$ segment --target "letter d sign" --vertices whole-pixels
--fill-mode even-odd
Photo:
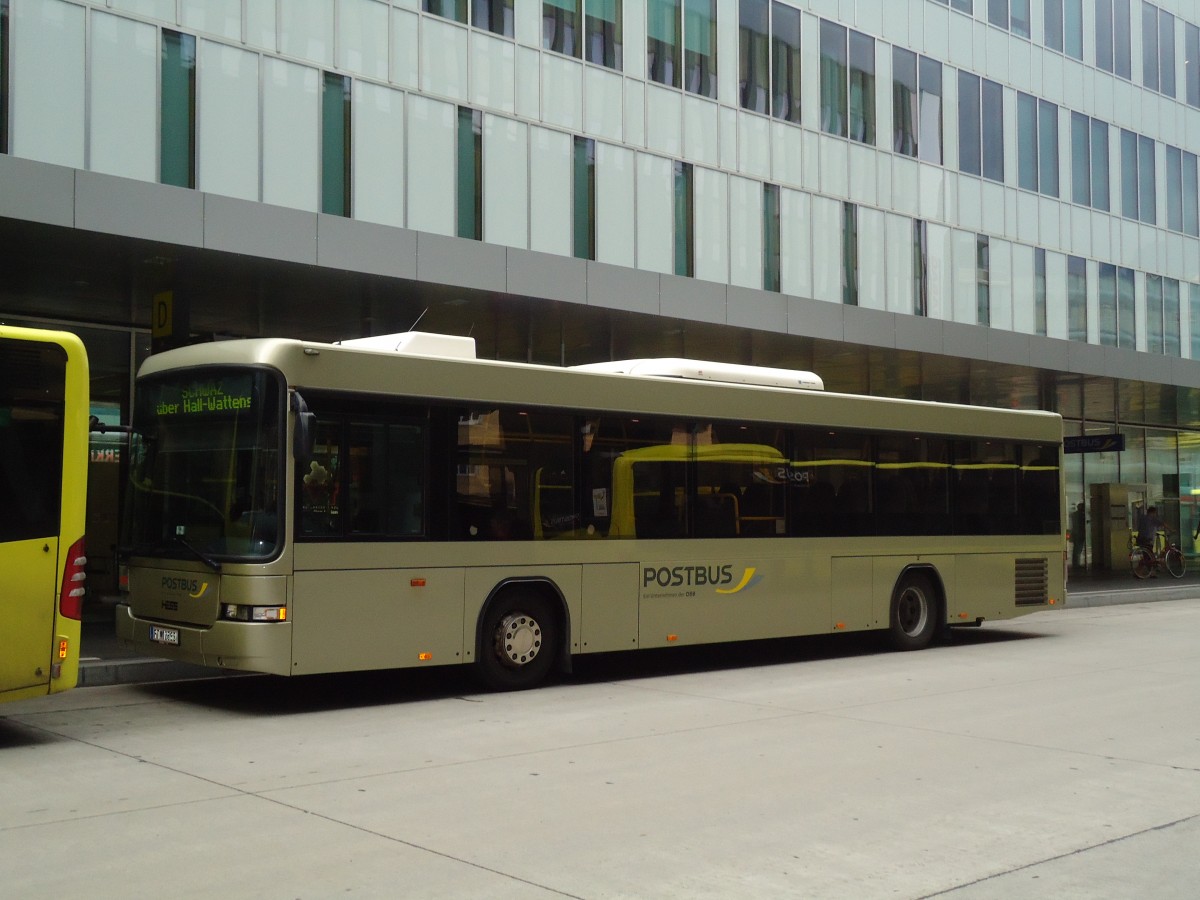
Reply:
[[[173,291],[164,291],[154,295],[152,311],[153,316],[151,329],[153,338],[160,338],[171,337],[173,330]]]

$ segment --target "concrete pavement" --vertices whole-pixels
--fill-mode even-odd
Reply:
[[[1200,599],[1047,611],[959,634],[952,642],[918,654],[879,652],[879,642],[852,635],[700,651],[686,648],[587,661],[571,679],[534,692],[480,694],[464,672],[384,672],[302,679],[214,679],[102,687],[8,705],[0,714],[0,880],[5,896],[322,898],[331,896],[453,898],[755,898],[1024,900],[1029,897],[1193,900],[1200,877],[1200,709]]]

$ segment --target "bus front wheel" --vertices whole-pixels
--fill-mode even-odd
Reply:
[[[506,592],[493,600],[483,620],[477,666],[479,676],[487,687],[494,690],[520,690],[534,687],[544,679],[554,664],[559,646],[558,624],[551,605],[542,597],[531,591]]]
[[[916,572],[903,575],[892,596],[889,621],[889,635],[892,646],[899,650],[918,650],[930,645],[939,627],[937,611],[939,606],[936,593],[931,580],[926,574]]]

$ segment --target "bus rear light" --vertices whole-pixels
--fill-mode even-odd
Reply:
[[[236,604],[225,604],[224,617],[231,620],[250,622],[281,622],[287,620],[287,608],[283,606],[255,606]]]
[[[59,612],[63,617],[76,620],[81,620],[83,600],[87,590],[84,585],[86,579],[86,572],[84,568],[87,563],[84,538],[79,538],[69,549],[66,555],[67,562],[64,567],[60,597]]]
[[[60,638],[58,642],[58,649],[57,654],[59,660],[66,660],[69,654],[69,640],[65,638]]]
[[[431,661],[433,657],[433,654],[429,652],[419,652],[418,657],[419,661]]]

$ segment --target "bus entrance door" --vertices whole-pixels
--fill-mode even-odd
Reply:
[[[53,650],[54,630],[55,590],[58,552],[56,537],[0,543],[0,647],[6,648],[0,655],[0,684],[6,689],[18,689],[48,684]]]

